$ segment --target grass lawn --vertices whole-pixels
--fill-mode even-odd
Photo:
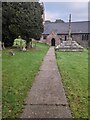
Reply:
[[[22,52],[14,49],[15,53],[16,53],[15,56],[11,56],[9,53],[9,49],[3,50],[2,59],[3,59],[2,64],[2,85],[3,83],[2,92],[2,99],[3,103],[2,112],[3,118],[11,117],[10,118],[18,117],[23,108],[23,104],[27,95],[27,93],[31,87],[35,77],[41,65],[43,59],[49,47],[48,45],[37,43],[37,49],[33,49],[29,51],[25,52]]]
[[[58,68],[59,68],[62,78],[63,83],[65,88],[66,94],[68,98],[69,104],[70,102],[70,106],[73,116],[76,118],[87,118],[88,116],[88,52],[85,48],[84,52],[56,52]]]

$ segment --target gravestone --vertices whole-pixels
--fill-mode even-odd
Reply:
[[[69,33],[68,31],[68,37],[66,41],[62,41],[62,43],[55,48],[55,50],[64,51],[83,51],[83,47],[78,44],[77,42],[72,40],[71,33],[71,13],[69,16],[69,31],[68,29]]]
[[[4,42],[2,42],[2,49],[5,49]]]
[[[12,57],[13,56],[15,55],[15,52],[12,51],[14,50],[10,50],[9,53]]]
[[[25,45],[22,49],[22,51],[26,51]]]

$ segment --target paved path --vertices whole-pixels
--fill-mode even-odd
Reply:
[[[21,113],[21,118],[71,118],[71,114],[69,109],[67,101],[63,87],[61,80],[61,76],[60,76],[56,62],[54,50],[54,47],[50,47],[50,48],[47,53],[45,57],[42,65],[38,74],[35,79],[35,80],[26,100],[25,107],[22,114]]]

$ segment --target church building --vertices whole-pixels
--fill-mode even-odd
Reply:
[[[44,26],[44,31],[42,35],[43,41],[47,42],[49,45],[54,46],[59,45],[62,41],[66,41],[68,39],[69,23],[70,22],[65,22],[57,20],[55,22],[45,21]],[[90,21],[89,22],[87,21],[79,21],[77,22],[71,22],[71,34],[72,40],[76,41],[76,42],[82,46],[86,47],[87,45],[88,47],[88,42],[90,38],[90,32],[88,28]]]

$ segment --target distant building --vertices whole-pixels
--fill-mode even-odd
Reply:
[[[44,31],[42,35],[44,41],[45,41],[52,46],[54,46],[60,44],[63,40],[67,40],[68,36],[69,24],[68,22],[64,22],[59,20],[59,23],[58,20],[57,20],[54,22],[46,21],[44,24]],[[88,25],[90,22],[89,20],[89,22],[87,21],[82,21],[78,22],[71,22],[71,34],[72,40],[76,41],[81,45],[85,47],[86,46],[88,46],[88,42],[90,39],[90,31],[88,31]]]

